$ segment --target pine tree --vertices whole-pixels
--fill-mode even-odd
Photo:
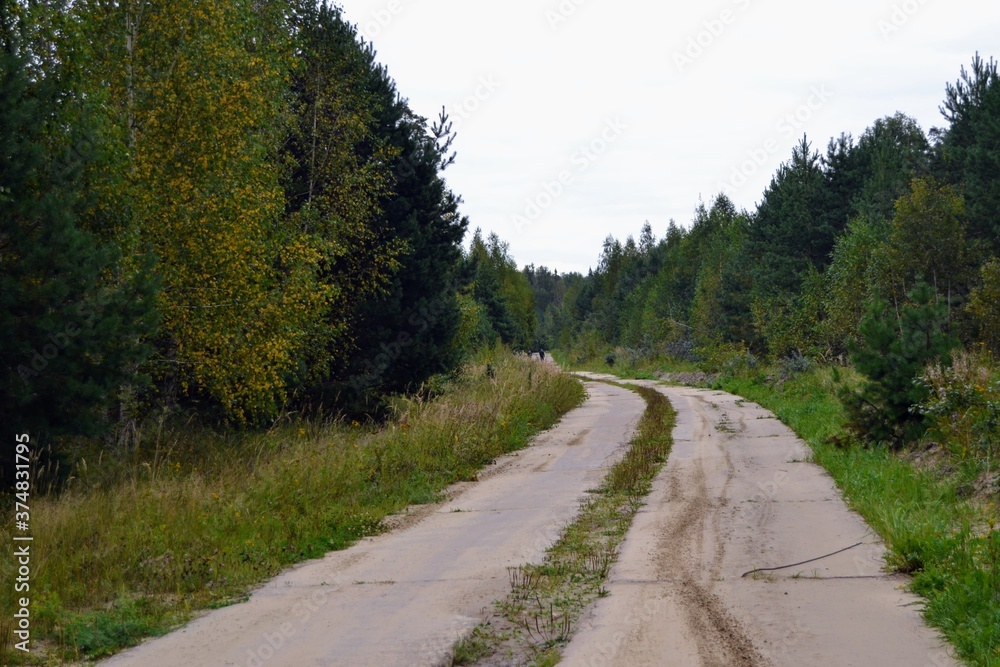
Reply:
[[[764,296],[786,296],[795,293],[811,267],[822,270],[828,262],[838,228],[827,219],[828,190],[819,154],[814,152],[805,137],[794,149],[791,159],[780,167],[766,191],[753,219],[750,230],[751,253],[760,261],[755,276],[757,293]],[[839,223],[841,229],[848,223],[845,219]]]
[[[941,110],[950,127],[935,132],[940,167],[952,182],[962,187],[968,209],[970,237],[984,241],[996,251],[1000,248],[1000,76],[997,62],[992,59],[986,61],[976,53],[969,70],[962,68],[960,79],[946,88],[946,98]]]
[[[473,237],[468,255],[462,269],[471,282],[471,295],[481,305],[488,326],[484,327],[485,337],[480,344],[492,344],[498,340],[514,349],[525,350],[535,345],[537,325],[537,315],[535,311],[535,296],[528,278],[518,270],[515,262],[508,252],[508,245],[502,242],[496,234],[491,234],[485,242],[478,228]]]
[[[369,44],[361,44],[367,63],[367,74],[357,85],[379,102],[372,132],[390,151],[385,158],[391,173],[388,191],[380,200],[380,243],[403,242],[405,249],[396,257],[398,268],[384,292],[361,303],[352,329],[356,347],[349,364],[341,372],[352,391],[400,391],[417,386],[432,375],[450,370],[460,358],[460,350],[453,344],[462,322],[457,296],[461,243],[469,221],[459,214],[460,199],[447,188],[441,173],[454,156],[448,152],[450,129],[445,117],[429,127],[427,120],[413,113],[384,67],[375,63],[375,53]]]
[[[145,379],[133,372],[148,354],[147,341],[154,330],[154,283],[141,271],[126,283],[111,282],[117,266],[116,250],[77,225],[82,169],[92,149],[82,127],[67,129],[59,113],[68,96],[56,71],[28,78],[26,55],[19,50],[15,33],[5,32],[0,57],[0,318],[0,420],[10,441],[12,432],[28,432],[36,441],[63,435],[96,435],[112,422],[108,411],[122,386],[141,386]]]
[[[919,283],[909,295],[912,302],[904,306],[900,318],[882,301],[874,301],[861,325],[861,340],[849,344],[852,363],[865,378],[860,390],[843,392],[841,396],[851,421],[851,428],[864,438],[873,442],[887,442],[898,447],[921,436],[924,429],[922,418],[910,409],[926,398],[926,388],[914,381],[928,363],[937,360],[947,361],[948,354],[958,345],[957,339],[946,330],[947,308],[927,283]]]

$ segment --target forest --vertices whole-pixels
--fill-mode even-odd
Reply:
[[[4,2],[0,196],[2,309],[0,414],[51,440],[98,437],[126,451],[133,446],[138,424],[154,415],[195,415],[205,423],[255,428],[291,411],[377,416],[385,395],[418,389],[436,375],[449,373],[474,350],[499,342],[514,349],[563,348],[574,360],[664,357],[713,364],[799,359],[842,363],[852,356],[852,342],[889,346],[893,328],[906,339],[906,324],[940,333],[936,346],[1000,350],[1000,94],[996,62],[977,56],[944,91],[944,127],[925,130],[903,113],[876,120],[860,137],[833,137],[821,154],[805,136],[778,170],[753,211],[738,210],[724,194],[698,204],[690,225],[671,224],[659,240],[647,222],[637,239],[606,238],[597,266],[586,276],[517,265],[502,239],[478,232],[463,246],[470,224],[443,175],[454,160],[452,127],[445,113],[430,121],[413,113],[374,51],[334,5],[300,2],[188,4],[23,3]],[[903,352],[916,366],[935,355],[908,341]]]
[[[599,360],[609,365],[639,366],[657,361],[698,364],[712,371],[779,363],[792,368],[816,363],[842,365],[850,361],[869,381],[847,404],[860,432],[873,441],[903,444],[922,434],[923,417],[916,408],[933,392],[930,386],[913,386],[927,364],[960,349],[985,356],[1000,349],[1000,85],[996,61],[978,56],[945,87],[941,109],[946,125],[926,132],[904,112],[878,119],[857,138],[845,133],[830,140],[822,154],[805,135],[774,175],[753,211],[739,210],[724,193],[697,205],[690,225],[671,223],[659,240],[647,221],[637,238],[606,238],[596,267],[586,275],[558,273],[530,265],[523,272],[535,289],[540,342],[565,351],[573,364]],[[996,440],[998,388],[983,386],[981,398],[970,399],[987,414],[986,433]]]
[[[647,222],[637,237],[607,238],[587,276],[517,263],[503,238],[475,228],[445,177],[457,158],[448,113],[427,119],[414,112],[374,50],[334,4],[306,0],[0,1],[0,421],[7,442],[32,452],[30,484],[9,457],[0,462],[4,508],[31,490],[33,555],[47,566],[31,573],[32,623],[53,662],[99,658],[176,627],[201,609],[232,605],[290,565],[351,545],[412,505],[434,503],[454,481],[472,482],[482,467],[526,444],[586,398],[577,378],[512,352],[550,349],[565,366],[626,374],[698,373],[696,384],[725,389],[765,405],[796,430],[888,546],[887,567],[915,575],[913,589],[928,598],[927,615],[974,665],[996,659],[999,552],[995,527],[1000,414],[1000,79],[996,61],[977,56],[943,86],[943,127],[924,129],[904,112],[878,119],[858,137],[844,133],[820,149],[804,135],[750,212],[720,193],[658,236]],[[0,656],[12,654],[14,600],[0,597]],[[903,455],[946,449],[935,478]],[[10,513],[0,529],[4,541],[24,531]],[[17,572],[4,560],[5,587]]]
[[[53,443],[95,437],[121,452],[136,446],[137,425],[157,415],[195,415],[204,423],[242,428],[268,425],[280,414],[338,412],[378,417],[381,396],[417,389],[433,375],[451,372],[471,350],[497,342],[524,349],[533,342],[535,318],[532,290],[499,238],[476,235],[468,251],[462,245],[469,223],[459,210],[461,200],[445,183],[444,172],[453,161],[451,124],[444,113],[432,122],[413,113],[369,43],[329,3],[291,2],[27,3],[4,0],[0,30],[0,301],[0,422]]]
[[[456,159],[450,118],[416,115],[375,52],[335,5],[307,0],[134,2],[0,0],[0,418],[8,453],[0,463],[3,540],[31,540],[31,566],[3,558],[0,575],[8,595],[0,596],[0,663],[49,664],[102,657],[180,625],[199,610],[233,604],[283,569],[384,530],[382,521],[412,505],[434,502],[450,483],[475,479],[477,470],[551,425],[583,398],[579,382],[510,353],[533,345],[536,319],[533,289],[498,236],[473,231],[444,175]]]
[[[764,406],[810,445],[809,459],[826,468],[849,504],[887,545],[884,570],[909,575],[906,586],[922,597],[923,619],[940,630],[966,664],[996,665],[1000,635],[1000,537],[996,507],[1000,484],[995,462],[1000,454],[1000,198],[1000,81],[995,60],[977,56],[943,87],[942,126],[926,130],[904,112],[877,119],[858,138],[843,132],[820,150],[804,135],[775,173],[753,210],[739,210],[725,192],[697,205],[690,225],[671,222],[660,239],[647,221],[636,238],[607,236],[595,267],[584,275],[528,265],[523,271],[535,291],[539,345],[553,349],[564,366],[635,378],[686,384],[728,392]]]

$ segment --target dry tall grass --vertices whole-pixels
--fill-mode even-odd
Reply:
[[[291,423],[253,436],[223,437],[179,431],[148,441],[133,461],[100,464],[117,470],[98,475],[81,460],[74,471],[75,480],[62,495],[38,498],[32,502],[33,566],[31,596],[33,646],[65,660],[109,654],[184,620],[195,610],[241,599],[250,587],[273,576],[289,564],[349,545],[360,537],[378,531],[384,518],[410,504],[432,502],[450,482],[474,478],[477,470],[501,454],[523,447],[532,434],[549,426],[583,399],[581,385],[550,366],[495,350],[468,364],[438,399],[399,398],[394,401],[395,419],[377,429],[342,423]],[[10,650],[10,625],[0,625],[0,634],[6,635],[3,665],[25,660],[20,652]],[[0,586],[12,591],[14,570],[5,559]],[[1,617],[12,618],[12,596],[5,595]],[[0,529],[0,541],[12,545],[10,524]]]

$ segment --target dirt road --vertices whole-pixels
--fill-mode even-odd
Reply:
[[[564,653],[563,665],[575,667],[622,666],[822,666],[937,667],[956,664],[935,633],[922,624],[918,598],[900,589],[906,580],[882,573],[884,547],[859,516],[848,510],[828,474],[808,461],[809,449],[767,411],[729,394],[697,389],[659,387],[679,411],[673,452],[630,531],[607,586],[612,595],[600,600]],[[749,571],[807,561],[845,549],[842,553],[795,567],[741,576]]]
[[[588,385],[590,400],[536,440],[534,447],[500,461],[480,477],[480,482],[453,489],[451,501],[419,510],[398,529],[288,571],[257,591],[248,602],[211,612],[181,630],[141,645],[104,663],[109,666],[173,667],[268,666],[311,667],[415,666],[439,664],[448,657],[452,643],[482,620],[482,610],[509,591],[507,567],[540,560],[574,516],[587,490],[599,484],[609,466],[621,456],[646,405],[636,393],[602,384]]]
[[[921,622],[918,599],[901,589],[906,580],[882,573],[883,546],[857,515],[849,511],[828,475],[808,461],[808,448],[768,412],[729,394],[696,389],[659,387],[679,411],[674,450],[628,535],[606,588],[610,591],[582,620],[561,664],[573,667],[716,666],[875,666],[940,667],[956,665],[938,637]],[[257,591],[248,602],[209,613],[178,632],[147,643],[108,661],[106,665],[156,667],[239,666],[434,666],[446,663],[452,643],[475,626],[493,601],[509,592],[507,567],[540,560],[575,513],[586,490],[598,485],[608,466],[620,456],[645,405],[636,394],[606,385],[589,383],[590,400],[524,452],[498,462],[479,482],[455,488],[450,501],[416,510],[398,529],[291,570]],[[759,568],[774,568],[807,561],[804,565],[743,575]]]

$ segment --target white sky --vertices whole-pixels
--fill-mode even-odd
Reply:
[[[604,237],[636,235],[646,219],[661,238],[671,218],[688,227],[700,198],[708,202],[722,189],[741,207],[752,210],[776,169],[805,131],[821,154],[830,138],[846,131],[857,137],[877,119],[901,111],[917,119],[925,131],[945,123],[939,112],[947,82],[954,82],[975,52],[1000,58],[1000,4],[995,1],[945,0],[717,0],[705,3],[626,0],[342,0],[345,14],[371,42],[415,112],[432,119],[446,105],[456,123],[458,162],[444,173],[451,188],[462,197],[472,227],[499,233],[520,265],[532,263],[564,271],[585,271],[597,262]]]

